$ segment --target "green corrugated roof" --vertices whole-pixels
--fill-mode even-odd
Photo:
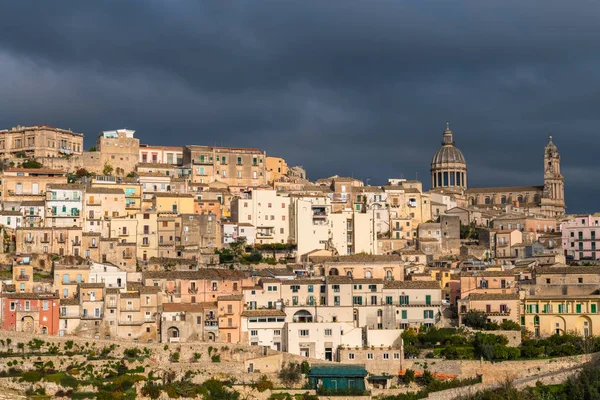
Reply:
[[[323,377],[350,376],[354,376],[363,377],[367,376],[367,372],[364,365],[360,364],[312,364],[308,377]]]

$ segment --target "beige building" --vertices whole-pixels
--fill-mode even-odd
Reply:
[[[139,144],[139,163],[149,163],[173,165],[182,165],[183,161],[183,147],[173,146],[156,146],[143,144]]]
[[[51,184],[66,184],[67,180],[64,171],[44,168],[38,169],[16,168],[8,168],[3,171],[0,186],[3,201],[37,201],[44,200],[47,186]]]
[[[19,153],[23,153],[28,157],[61,157],[81,154],[83,151],[83,134],[75,133],[69,130],[50,127],[46,125],[32,126],[27,127],[17,126],[10,129],[0,130],[0,155],[4,158],[9,158],[14,157]]]
[[[520,301],[519,294],[513,293],[471,293],[464,298],[458,301],[459,313],[459,324],[463,324],[463,319],[466,313],[470,311],[477,311],[485,313],[488,322],[492,322],[500,324],[505,321],[509,320],[518,323],[520,322]]]
[[[266,152],[252,148],[237,148],[202,146],[185,146],[183,150],[183,164],[191,168],[192,181],[196,183],[209,183],[217,181],[223,182],[230,186],[255,187],[267,184]]]
[[[310,257],[314,270],[324,276],[345,276],[352,277],[356,279],[377,279],[396,280],[400,281],[404,280],[404,268],[402,260],[399,255],[386,255],[380,256],[358,254],[360,255],[340,256],[327,257],[317,256]]]
[[[113,174],[119,176],[124,176],[133,171],[139,159],[139,139],[134,137],[135,130],[119,129],[118,130],[104,131],[97,137],[96,144],[96,150],[101,156],[100,162],[105,166],[109,166],[113,168]]]

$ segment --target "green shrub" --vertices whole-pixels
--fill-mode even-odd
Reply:
[[[211,361],[214,363],[220,363],[221,361],[220,354],[215,354],[211,356]]]
[[[263,392],[267,390],[273,390],[274,386],[272,381],[268,380],[266,376],[262,376],[259,380],[259,381],[254,384],[254,388],[259,392]]]
[[[28,372],[24,372],[22,376],[20,381],[23,382],[35,383],[40,381],[42,379],[42,375],[39,372],[35,371],[26,371]]]

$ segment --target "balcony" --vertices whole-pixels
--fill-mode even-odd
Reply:
[[[128,253],[124,253],[126,254],[122,257],[125,259],[132,259],[134,258],[133,255],[134,254]]]
[[[17,304],[15,311],[20,312],[38,312],[40,311],[40,307],[36,305],[24,306],[26,305]]]
[[[100,206],[101,204],[101,202],[96,201],[92,202],[88,201],[87,203],[86,201],[86,206]]]
[[[133,312],[139,312],[141,308],[139,307],[141,306],[127,306],[123,309],[122,307],[122,311]]]
[[[28,237],[24,239],[24,242],[27,243],[34,243],[34,238],[32,237]]]
[[[106,304],[107,308],[112,309],[116,309],[117,307],[117,303],[115,302],[109,302]]]
[[[66,319],[75,318],[79,319],[81,318],[81,314],[79,312],[75,311],[71,311],[69,312],[60,312],[59,317],[59,318]]]
[[[81,319],[84,320],[98,320],[103,318],[103,313],[101,312],[97,314],[90,314],[82,313],[81,315]]]
[[[44,238],[40,239],[40,242],[43,243],[48,243],[50,242],[48,237],[43,237]]]
[[[119,325],[124,326],[140,326],[146,323],[155,323],[157,318],[153,317],[149,317],[139,320],[131,320],[119,321]]]
[[[66,243],[66,239],[64,238],[60,238],[56,241],[59,243],[64,243],[62,244]]]
[[[219,328],[218,322],[216,321],[205,321],[204,326],[205,326],[205,330],[218,330]]]
[[[96,243],[92,243],[88,246],[91,248],[97,248],[98,246],[98,244]]]
[[[81,283],[85,283],[82,281],[73,281],[71,280],[67,281],[63,280],[62,283],[62,285],[77,285]]]
[[[78,241],[72,240],[72,245],[75,246],[81,246],[81,241],[77,240]]]
[[[16,275],[15,280],[20,281],[28,281],[30,277],[30,276],[25,274],[21,274],[17,276]]]

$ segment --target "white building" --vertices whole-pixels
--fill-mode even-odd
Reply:
[[[106,288],[113,288],[126,289],[127,275],[127,271],[121,271],[117,266],[91,262],[89,274],[89,283],[104,283]]]
[[[23,225],[23,217],[20,211],[4,210],[0,210],[0,225],[11,229],[15,229]]]
[[[243,223],[252,225],[255,230],[255,243],[260,244],[287,243],[290,235],[289,228],[289,212],[290,198],[278,195],[275,190],[255,190],[242,193],[240,197],[233,200],[231,206],[231,213],[232,221],[239,225]],[[238,234],[242,234],[241,230]]]
[[[81,227],[83,204],[83,194],[84,188],[82,185],[70,184],[52,184],[47,186],[46,195],[46,212],[45,227]]]
[[[278,351],[282,351],[282,332],[284,328],[286,315],[283,311],[275,309],[269,309],[265,310],[246,310],[241,315],[241,334],[243,339],[247,338],[247,344],[254,346],[266,346]]]
[[[339,346],[350,347],[362,347],[363,343],[362,338],[362,329],[349,322],[326,322],[326,323],[314,322],[310,323],[302,322],[297,323],[287,322],[283,329],[283,340],[284,346],[283,351],[301,356],[320,359],[330,361],[337,361],[337,349]]]
[[[329,217],[331,210],[331,200],[326,196],[291,196],[290,201],[290,239],[297,244],[297,254],[298,260],[302,256],[314,250],[326,249],[330,248],[330,235],[331,227]]]

